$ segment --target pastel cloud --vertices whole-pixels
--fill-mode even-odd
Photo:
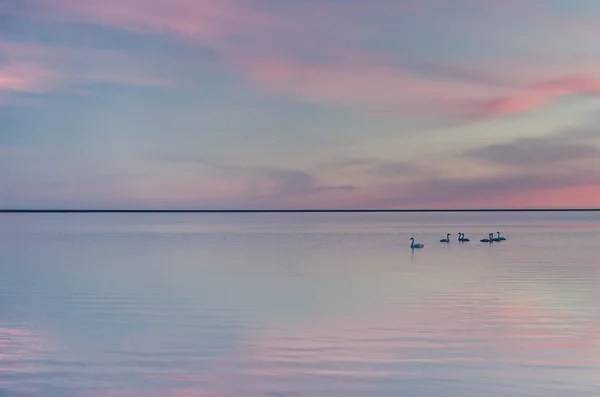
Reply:
[[[541,108],[555,98],[563,96],[575,95],[584,96],[600,97],[600,81],[594,78],[582,76],[566,76],[558,79],[535,84],[530,87],[525,87],[519,92],[512,96],[499,98],[480,103],[480,108],[476,117],[488,118],[528,112]]]
[[[103,2],[79,2],[75,0],[39,0],[43,4],[52,6],[48,11],[57,8],[85,19],[114,26],[211,38],[232,33],[243,33],[253,26],[275,26],[281,30],[296,32],[295,28],[288,23],[276,20],[280,17],[296,15],[302,20],[312,19],[318,31],[338,18],[338,23],[333,27],[346,26],[344,20],[348,17],[362,16],[369,22],[374,18],[384,19],[391,14],[432,25],[438,24],[442,18],[448,21],[441,25],[447,29],[448,24],[468,19],[478,27],[486,27],[490,30],[503,28],[502,22],[510,17],[519,27],[532,21],[549,32],[557,25],[568,26],[580,32],[596,31],[598,27],[585,19],[568,16],[555,12],[551,7],[532,0],[519,1],[511,0],[502,2],[494,1],[458,0],[450,4],[440,0],[428,0],[417,3],[409,0],[377,0],[369,4],[354,0],[342,2],[291,2],[275,7],[269,7],[269,1],[253,0],[225,0],[217,2],[209,0],[169,0],[107,0]],[[493,15],[504,17],[490,20]]]
[[[552,129],[548,108],[567,98],[578,98],[582,109],[600,98],[598,44],[588,40],[600,31],[593,19],[560,12],[548,4],[530,0],[487,1],[396,0],[308,2],[304,1],[274,2],[267,0],[132,0],[116,1],[37,0],[9,10],[14,18],[32,28],[12,31],[0,44],[0,105],[22,100],[49,99],[41,111],[59,139],[47,140],[96,156],[85,172],[71,165],[88,160],[83,154],[70,157],[71,167],[49,166],[4,154],[1,161],[17,165],[31,180],[3,173],[16,187],[3,195],[7,202],[43,202],[65,206],[111,202],[113,206],[264,208],[455,205],[484,199],[486,207],[496,196],[515,203],[564,189],[594,191],[597,181],[593,168],[598,151],[593,140],[572,142],[531,139]],[[7,119],[16,119],[8,144],[45,139],[46,127],[0,107]],[[155,157],[165,146],[201,157],[211,153],[214,141],[220,146],[219,164],[176,165]],[[425,141],[442,133],[455,134],[454,149],[435,150]],[[487,136],[488,127],[498,132],[500,123],[511,123],[512,135],[522,127],[523,139],[507,143],[502,133]],[[64,94],[87,94],[76,114],[55,112],[73,109]],[[131,168],[114,175],[121,166],[104,161],[114,148],[121,148],[115,157]],[[342,160],[345,148],[369,146],[355,158]],[[440,157],[446,166],[427,161],[418,151]],[[58,32],[42,42],[34,37],[39,33]],[[236,149],[227,151],[228,137],[236,138]],[[153,87],[152,95],[145,95],[138,87]],[[64,120],[78,121],[60,132]],[[293,157],[282,156],[283,150],[295,150]],[[555,196],[556,203],[569,202],[564,196]],[[241,141],[252,139],[245,153]],[[32,134],[20,134],[27,123]],[[139,151],[140,159],[129,159],[130,154]],[[530,132],[527,121],[539,128]],[[543,167],[559,170],[555,176]],[[280,158],[269,161],[271,152]],[[53,172],[53,182],[44,183]]]
[[[366,24],[393,14],[408,20],[415,19],[421,21],[425,27],[451,29],[454,33],[461,32],[465,25],[460,22],[466,18],[478,28],[480,20],[494,37],[507,29],[488,22],[497,20],[498,15],[513,19],[519,28],[530,27],[532,18],[537,28],[552,33],[557,25],[567,27],[578,35],[598,29],[572,17],[567,17],[533,1],[511,1],[500,4],[494,1],[461,0],[450,7],[439,0],[424,1],[417,5],[408,1],[391,2],[382,0],[369,6],[353,1],[341,4],[293,3],[278,7],[267,7],[267,2],[259,1],[226,0],[222,1],[110,0],[102,2],[84,2],[72,0],[43,0],[49,16],[67,20],[74,19],[142,32],[169,34],[201,43],[220,53],[224,61],[250,81],[269,90],[291,97],[326,105],[358,107],[371,111],[480,121],[534,111],[548,104],[554,97],[566,95],[598,95],[598,82],[591,77],[572,78],[566,73],[578,73],[577,69],[567,67],[552,76],[552,80],[540,83],[525,81],[523,86],[510,86],[512,77],[493,76],[485,69],[486,65],[468,68],[422,60],[406,58],[395,65],[379,55],[354,50],[352,40],[358,37],[378,37],[372,29],[363,29],[370,25],[346,24],[362,15]],[[290,57],[290,46],[303,56],[316,57],[320,62]],[[312,25],[312,30],[298,29],[295,24],[283,23],[292,17],[301,26]],[[460,12],[447,13],[437,26],[440,7]],[[341,30],[345,32],[346,40],[333,33]],[[509,68],[518,69],[527,65],[511,64]],[[330,57],[332,45],[337,48],[335,56]]]
[[[583,207],[596,207],[600,196],[600,133],[591,123],[588,127],[565,129],[552,134],[537,137],[519,138],[509,142],[492,144],[467,150],[462,155],[465,160],[478,162],[461,172],[447,171],[427,163],[408,163],[397,161],[358,158],[340,161],[335,166],[344,168],[351,167],[352,172],[365,171],[380,178],[370,182],[354,195],[355,205],[367,205],[376,208],[471,208],[568,207],[572,205]],[[382,167],[390,171],[382,176],[379,172]],[[492,166],[487,172],[486,165]]]
[[[377,158],[357,157],[355,158],[344,158],[320,165],[317,170],[321,173],[335,175],[362,181],[363,183],[359,184],[360,188],[365,188],[369,189],[370,185],[365,186],[365,181],[376,181],[377,184],[394,183],[399,183],[403,181],[410,181],[416,178],[425,178],[435,174],[436,169],[429,166],[408,161],[383,159]]]
[[[396,196],[384,201],[389,206],[410,207],[420,207],[414,203],[426,204],[430,207],[471,208],[518,208],[553,207],[562,208],[569,207],[573,201],[569,197],[573,192],[585,189],[594,193],[578,203],[583,207],[594,208],[597,204],[600,182],[600,175],[591,174],[587,171],[579,172],[573,171],[560,174],[537,173],[515,174],[492,176],[477,178],[452,178],[423,180],[405,184],[396,189]],[[542,195],[549,195],[542,201],[531,199]],[[559,189],[563,194],[554,196]]]
[[[306,64],[283,59],[258,60],[245,62],[241,68],[249,80],[298,97],[326,104],[337,103],[367,107],[374,109],[394,106],[407,112],[422,111],[439,103],[450,106],[454,103],[458,103],[457,97],[465,99],[482,92],[484,88],[473,85],[462,85],[450,82],[432,82],[374,61],[368,57],[356,54],[349,54],[324,64]]]
[[[83,2],[75,0],[42,0],[41,2],[65,11],[73,17],[83,20],[148,32],[158,32],[169,33],[210,40],[233,31],[237,32],[250,26],[261,22],[261,17],[246,6],[249,2],[240,0],[198,0],[194,1],[186,0],[108,0],[100,2]],[[65,17],[68,19],[68,15],[52,14],[55,18]]]
[[[511,142],[492,144],[467,150],[463,155],[466,159],[491,164],[494,172],[453,174],[437,174],[433,172],[417,174],[414,179],[372,188],[377,206],[384,207],[410,207],[418,203],[417,207],[484,208],[500,207],[505,208],[534,207],[568,207],[572,205],[591,208],[596,207],[600,196],[600,141],[600,136],[594,125],[582,128],[561,130],[553,134],[538,137],[518,138]]]
[[[15,62],[13,63],[0,63],[0,91],[19,92],[42,92],[50,88],[54,81],[53,73],[34,64]]]
[[[177,61],[161,60],[155,60],[151,63],[145,62],[145,58],[139,58],[117,51],[85,49],[74,49],[63,46],[53,46],[37,44],[26,44],[4,41],[0,41],[0,57],[8,60],[0,63],[0,92],[11,93],[23,92],[30,93],[73,92],[82,92],[80,88],[89,84],[102,83],[109,83],[133,86],[139,86],[165,88],[176,88],[178,84],[174,74],[167,75],[156,71],[162,67],[166,71],[165,65],[177,66]]]
[[[597,172],[598,148],[594,146],[595,130],[580,129],[564,131],[546,137],[519,139],[511,143],[495,144],[470,150],[465,153],[465,157],[500,165],[494,173],[462,173],[444,172],[432,165],[372,158],[350,158],[323,165],[310,172],[306,170],[269,166],[239,166],[220,161],[178,155],[162,157],[176,176],[152,176],[141,173],[128,175],[124,173],[64,180],[52,183],[40,183],[24,188],[13,190],[3,199],[26,206],[41,206],[87,208],[103,207],[110,201],[111,208],[195,208],[218,209],[244,208],[255,209],[332,208],[460,208],[515,207],[530,206],[565,207],[575,203],[574,194],[578,197],[577,206],[592,207],[600,196],[600,176]],[[353,183],[336,183],[337,176],[352,177]],[[324,180],[320,175],[325,169],[330,177]],[[24,201],[21,196],[32,197]]]
[[[526,166],[537,166],[550,167],[556,164],[563,166],[568,162],[600,159],[600,148],[595,141],[600,140],[600,130],[591,127],[588,129],[568,130],[547,136],[527,138],[520,138],[511,143],[495,144],[484,147],[471,149],[464,154],[470,156],[502,165],[521,167]]]
[[[459,70],[439,73],[447,79],[433,80],[386,64],[386,60],[364,54],[343,54],[330,63],[312,64],[283,59],[264,59],[245,62],[240,68],[249,80],[293,96],[324,104],[357,105],[367,110],[406,114],[426,114],[478,121],[535,111],[550,103],[552,99],[563,96],[581,96],[600,97],[600,81],[590,77],[580,76],[564,76],[551,80],[520,86],[515,82],[498,85],[492,80],[482,79],[474,73],[472,81],[468,81],[469,72]],[[500,97],[490,97],[490,90],[497,95],[501,93]]]
[[[339,197],[357,189],[355,185],[341,184],[324,184],[314,175],[306,171],[296,169],[280,168],[269,166],[246,167],[228,164],[213,160],[186,156],[164,156],[163,160],[171,164],[192,165],[206,170],[211,174],[217,176],[222,180],[237,181],[238,186],[244,186],[236,199],[221,200],[221,205],[226,204],[234,206],[244,205],[256,208],[262,206],[289,206],[293,207],[295,203],[310,202],[311,198],[318,203],[326,201],[329,195],[332,203],[341,198]]]

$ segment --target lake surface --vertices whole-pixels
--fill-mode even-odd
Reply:
[[[0,397],[177,397],[296,396],[509,397],[596,397],[600,395],[600,213],[526,213],[372,214],[0,214]],[[508,240],[498,244],[479,243],[479,239],[499,230]],[[411,235],[426,248],[412,251],[409,247]],[[465,232],[472,242],[456,243],[456,232]],[[453,233],[451,244],[438,243],[447,232]]]

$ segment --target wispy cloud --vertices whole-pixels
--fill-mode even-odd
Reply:
[[[600,98],[599,44],[589,38],[600,34],[600,25],[592,20],[558,12],[546,3],[533,0],[421,0],[325,1],[213,0],[38,0],[30,2],[13,1],[4,10],[19,23],[36,25],[35,29],[16,29],[0,42],[0,105],[22,98],[50,105],[44,119],[61,125],[65,119],[77,118],[57,142],[84,151],[97,142],[107,143],[101,126],[108,115],[115,116],[107,126],[118,125],[119,143],[130,146],[119,152],[125,164],[128,152],[158,150],[159,145],[191,153],[194,145],[217,145],[222,162],[202,159],[157,160],[138,175],[106,176],[102,161],[89,165],[89,181],[63,176],[54,184],[23,182],[4,196],[19,204],[18,195],[50,203],[105,202],[127,206],[144,205],[223,207],[244,207],[405,206],[477,200],[488,202],[496,196],[508,200],[528,189],[531,194],[566,189],[593,189],[596,183],[594,168],[600,153],[593,138],[533,137],[551,129],[553,118],[574,109],[560,109],[549,117],[543,110],[565,97],[587,98],[574,104],[579,110]],[[443,131],[457,135],[452,147],[463,155],[456,157],[442,146],[437,153],[454,163],[446,168],[418,154],[434,151],[417,130],[424,125],[445,127],[469,123],[468,128]],[[119,111],[88,107],[87,101],[80,106],[85,110],[74,115],[62,101],[64,92],[97,94],[100,100],[118,97]],[[294,158],[267,159],[258,166],[256,156],[238,148],[256,134],[252,148],[264,144],[279,151],[296,150]],[[510,118],[512,132],[531,121],[535,131],[523,128],[523,138],[506,143],[479,124],[498,130],[498,119]],[[368,141],[368,150],[350,159],[325,158],[325,149],[341,149],[360,140]],[[11,142],[31,123],[22,115],[1,109],[12,122]],[[317,132],[328,147],[301,140],[311,146],[296,147],[287,137]],[[21,165],[42,182],[50,172],[22,159]],[[143,96],[131,86],[154,87],[156,95]],[[466,136],[477,133],[482,146],[474,149]],[[72,140],[84,124],[90,139]],[[146,119],[138,117],[146,101],[153,102]],[[411,140],[395,151],[405,133]],[[393,154],[410,152],[410,162]],[[69,169],[78,169],[76,156],[72,156]],[[223,149],[234,142],[239,147],[229,153]],[[223,131],[238,139],[228,143]],[[55,166],[54,177],[67,168]],[[53,113],[55,103],[64,114]],[[36,37],[39,28],[43,41]]]
[[[296,170],[291,170],[271,168],[261,170],[259,169],[255,170],[260,179],[266,179],[266,186],[273,182],[269,189],[271,191],[266,195],[295,196],[311,194],[327,191],[333,191],[337,190],[344,191],[349,191],[357,188],[352,185],[334,185],[320,184],[315,177],[307,172]]]
[[[514,207],[543,205],[568,207],[570,202],[594,207],[597,203],[597,198],[600,193],[600,152],[599,146],[600,134],[595,125],[590,124],[582,127],[566,129],[545,136],[526,138],[519,138],[507,143],[489,145],[468,150],[463,154],[466,159],[474,159],[486,162],[493,166],[489,171],[482,173],[440,175],[436,176],[434,172],[420,175],[412,180],[387,186],[374,186],[375,196],[381,197],[380,206],[420,206],[424,205],[446,207]],[[588,193],[576,201],[573,196],[582,190]]]
[[[562,165],[566,163],[576,161],[600,159],[600,148],[595,141],[600,140],[600,130],[590,126],[589,128],[577,129],[570,129],[553,134],[540,137],[524,138],[519,138],[510,143],[489,145],[484,147],[468,150],[465,155],[498,164],[523,168],[525,166],[536,166],[549,167],[557,164]]]
[[[52,71],[46,70],[38,65],[22,62],[11,62],[9,63],[0,63],[0,91],[17,92],[28,92],[33,93],[44,92],[56,84],[56,77]]]
[[[250,203],[260,199],[269,202],[275,199],[295,199],[330,191],[351,191],[357,189],[357,186],[344,184],[336,185],[320,183],[315,176],[306,171],[268,166],[243,166],[228,164],[215,160],[192,156],[168,155],[162,158],[169,162],[183,164],[193,164],[203,167],[227,177],[247,181],[248,185],[240,199]]]
[[[565,76],[560,78],[528,86],[523,87],[517,92],[512,95],[488,100],[481,101],[474,106],[474,118],[479,119],[485,119],[530,112],[541,108],[556,98],[564,96],[586,96],[600,98],[600,80],[586,76]]]
[[[84,49],[75,49],[63,46],[54,46],[35,44],[26,44],[4,41],[0,41],[0,59],[5,58],[6,62],[0,62],[0,91],[18,93],[16,92],[35,93],[64,92],[75,92],[80,88],[90,84],[99,83],[115,83],[123,85],[170,88],[177,86],[175,74],[157,73],[157,65],[161,65],[170,64],[174,66],[178,63],[167,60],[160,60],[153,63],[147,62],[145,58],[133,56],[119,51]]]
[[[490,66],[480,62],[468,67],[411,56],[392,56],[394,51],[378,55],[357,48],[356,43],[362,40],[382,41],[382,31],[390,37],[405,34],[402,22],[387,20],[394,14],[412,28],[430,29],[438,34],[465,35],[465,30],[484,29],[498,47],[506,37],[531,28],[531,24],[551,37],[567,29],[578,36],[600,31],[594,24],[558,13],[551,8],[531,0],[506,2],[462,0],[453,3],[461,12],[449,14],[440,12],[448,5],[440,0],[428,0],[417,4],[407,0],[394,1],[378,0],[368,5],[358,2],[291,2],[275,7],[268,2],[247,0],[200,1],[176,0],[108,0],[101,2],[85,2],[73,0],[43,0],[45,17],[66,21],[86,22],[151,34],[164,34],[208,46],[220,54],[224,63],[259,87],[294,98],[331,106],[348,106],[370,111],[474,121],[486,120],[534,111],[550,103],[553,98],[564,95],[598,95],[598,83],[592,76],[568,77],[581,71],[572,65],[552,76],[552,80],[538,84],[529,80],[516,87],[511,76],[516,74],[504,68],[500,73],[485,69]],[[510,19],[516,26],[509,31],[502,23]],[[514,62],[509,68],[519,70],[525,65]],[[140,79],[141,83],[159,82],[157,79]],[[373,29],[379,19],[382,30]],[[543,36],[533,35],[535,40],[542,40]],[[131,79],[118,79],[127,83]]]
[[[46,17],[62,19],[66,21],[74,19],[130,29],[150,33],[171,33],[197,39],[212,40],[233,32],[237,33],[249,29],[252,25],[262,24],[264,20],[261,15],[248,6],[251,2],[240,0],[222,0],[218,1],[206,0],[108,0],[100,2],[83,2],[75,0],[41,0],[42,3],[53,7],[45,9],[52,14]]]
[[[600,175],[586,170],[572,169],[558,173],[542,172],[513,173],[466,178],[454,177],[422,179],[388,186],[371,187],[371,206],[375,208],[489,208],[557,207],[584,206],[593,207],[598,204],[596,198],[600,192]],[[587,195],[580,199],[574,199],[572,195],[579,191],[586,191]]]
[[[350,174],[354,174],[358,172],[367,174],[371,176],[394,179],[398,180],[408,176],[421,175],[425,170],[421,167],[409,161],[397,161],[374,158],[348,158],[330,162],[322,166],[327,169],[332,169],[339,172],[346,172]]]
[[[490,168],[487,172],[452,172],[408,162],[373,158],[350,158],[335,160],[320,167],[333,175],[351,175],[364,182],[359,189],[353,186],[339,185],[320,185],[313,174],[296,170],[275,169],[270,167],[243,167],[219,164],[213,161],[195,158],[180,158],[179,161],[194,161],[198,164],[251,182],[240,201],[250,206],[281,207],[292,206],[298,202],[318,208],[329,202],[324,193],[331,190],[344,191],[343,202],[338,195],[336,206],[342,208],[367,207],[371,208],[474,207],[513,207],[528,206],[536,201],[551,206],[569,206],[569,192],[600,190],[600,175],[597,171],[600,149],[593,145],[598,135],[591,128],[580,128],[561,131],[544,137],[518,139],[511,143],[491,145],[470,150],[464,153],[465,158],[477,159],[507,167],[503,169]],[[595,199],[592,194],[587,201],[578,199],[578,205],[592,206]],[[295,200],[303,197],[312,197],[311,201]],[[547,193],[549,198],[539,196]]]
[[[486,95],[487,87],[473,83],[468,84],[449,81],[433,81],[386,64],[371,57],[367,54],[352,53],[339,55],[336,59],[329,62],[321,62],[305,63],[288,59],[270,59],[248,60],[240,67],[250,81],[266,86],[278,92],[322,104],[354,106],[367,110],[393,109],[396,113],[413,114],[439,114],[446,115],[460,112],[470,98]]]

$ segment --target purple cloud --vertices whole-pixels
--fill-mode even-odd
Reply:
[[[550,166],[556,164],[593,159],[600,159],[600,147],[594,144],[594,140],[600,138],[600,130],[589,128],[590,129],[568,130],[547,136],[531,138],[520,138],[511,143],[501,144],[495,144],[469,150],[464,154],[468,156],[499,164],[518,167],[529,166]]]
[[[569,196],[569,192],[584,188],[596,193],[600,193],[600,173],[588,170],[566,170],[560,173],[548,172],[521,172],[505,175],[470,178],[434,178],[409,182],[384,189],[378,194],[383,198],[372,205],[374,206],[403,208],[407,207],[456,208],[464,207],[469,208],[487,208],[534,207],[539,206],[546,202],[551,206],[569,206],[574,200]],[[597,206],[596,196],[592,195],[587,198],[588,206]],[[545,192],[555,192],[542,199]],[[557,194],[556,191],[566,191],[566,194]]]
[[[331,162],[325,165],[323,167],[341,171],[347,170],[350,172],[361,172],[380,177],[387,178],[398,178],[422,172],[423,168],[407,161],[392,161],[383,159],[371,158],[352,158]]]
[[[247,181],[248,185],[245,194],[245,200],[261,198],[266,200],[276,198],[284,199],[289,198],[295,198],[330,191],[351,191],[357,189],[357,186],[347,184],[333,185],[320,183],[314,175],[305,171],[269,166],[243,166],[228,164],[217,160],[185,155],[166,155],[161,158],[168,162],[178,164],[195,164],[231,178],[237,178]]]

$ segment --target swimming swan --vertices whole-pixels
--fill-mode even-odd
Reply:
[[[480,242],[491,243],[493,242],[493,233],[491,233],[489,234],[487,239],[481,239]]]
[[[497,232],[497,236],[498,234],[497,241],[504,241],[507,239],[504,237],[500,236],[500,232],[498,230]]]
[[[448,243],[450,242],[450,238],[449,238],[451,234],[449,233],[447,233],[447,235],[445,239],[441,239],[440,242],[444,243]]]
[[[463,237],[465,236],[464,233],[459,232],[459,236],[458,241],[461,242],[469,242],[470,240],[470,239]]]
[[[424,246],[424,244],[416,243],[414,242],[414,238],[412,237],[410,238],[411,242],[411,246],[409,246],[413,249],[418,248],[423,248]]]

